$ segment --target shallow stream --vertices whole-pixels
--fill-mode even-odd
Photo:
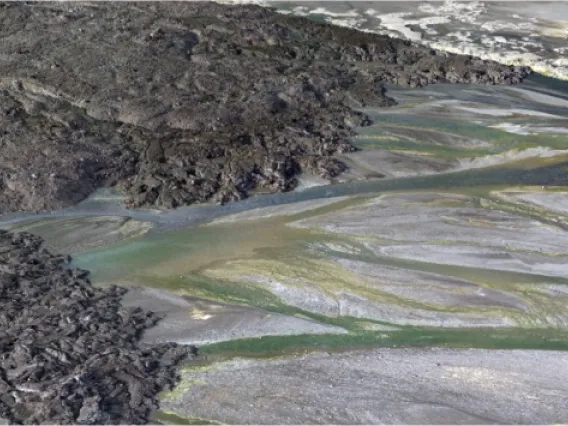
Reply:
[[[16,230],[28,230],[43,236],[51,249],[73,254],[73,265],[90,270],[94,283],[148,286],[165,290],[200,303],[182,308],[192,320],[186,324],[177,317],[175,340],[215,344],[242,352],[265,345],[286,348],[313,346],[389,345],[431,341],[463,346],[474,340],[477,346],[525,346],[566,346],[568,318],[568,243],[568,209],[562,210],[568,198],[568,86],[537,75],[519,87],[495,87],[440,85],[419,89],[389,88],[389,93],[401,103],[392,109],[366,110],[374,119],[373,127],[363,128],[353,142],[362,150],[344,159],[352,169],[339,181],[323,186],[319,180],[303,177],[300,189],[292,193],[260,195],[233,204],[190,206],[167,212],[125,209],[113,190],[102,190],[74,208],[43,214],[24,214],[2,217],[1,225]],[[265,327],[257,317],[251,324],[251,310],[276,313],[284,318],[301,318],[304,323],[282,321],[282,338],[278,326]],[[216,329],[228,310],[241,329],[231,334]],[[231,346],[232,335],[239,339],[274,336],[256,341],[238,340]],[[246,308],[240,317],[229,308],[235,304]],[[162,340],[172,339],[164,325]],[[459,327],[468,333],[454,333]]]

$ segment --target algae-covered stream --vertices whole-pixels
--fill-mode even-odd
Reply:
[[[332,185],[310,187],[309,177],[303,189],[292,193],[257,196],[244,201],[223,206],[204,205],[163,212],[126,210],[111,192],[102,192],[73,209],[30,217],[24,215],[4,218],[3,226],[42,234],[52,249],[74,252],[74,265],[90,270],[93,282],[103,285],[113,283],[134,287],[128,303],[159,311],[166,318],[144,336],[150,342],[171,340],[199,344],[211,368],[233,359],[269,360],[289,358],[299,354],[402,347],[568,350],[568,135],[568,108],[546,104],[538,94],[564,99],[564,94],[535,80],[522,89],[435,86],[427,89],[429,96],[420,96],[421,90],[392,90],[402,105],[374,112],[375,123],[353,140],[362,150],[344,159],[352,169]],[[221,417],[204,415],[208,410],[191,409],[163,397],[168,411],[156,415],[159,422],[185,424],[221,421]],[[187,372],[190,384],[197,373]]]
[[[349,180],[328,186],[317,186],[286,194],[263,195],[225,206],[200,206],[161,212],[126,210],[112,193],[104,192],[72,209],[23,221],[25,216],[6,218],[5,224],[13,229],[30,230],[44,236],[51,248],[74,251],[74,264],[90,270],[94,282],[150,286],[218,303],[237,304],[326,324],[349,331],[338,338],[347,340],[356,322],[367,323],[364,338],[371,341],[375,322],[404,327],[551,327],[560,331],[565,326],[568,274],[565,267],[566,217],[552,205],[510,198],[512,188],[537,198],[556,193],[562,199],[568,174],[568,144],[561,130],[568,120],[567,108],[546,104],[537,94],[554,90],[537,79],[522,89],[440,86],[417,90],[391,88],[389,93],[399,100],[400,107],[370,111],[376,124],[362,130],[354,142],[364,150],[353,155],[350,174],[370,175],[392,165],[392,159],[371,156],[377,153],[397,153],[397,170],[385,179]],[[495,126],[503,119],[521,121],[527,126],[557,126],[545,133],[516,134]],[[438,160],[434,171],[426,161]],[[555,88],[556,100],[565,96]],[[299,328],[300,333],[310,332],[311,327]],[[265,334],[259,329],[251,337]]]

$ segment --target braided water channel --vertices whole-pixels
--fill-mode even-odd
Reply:
[[[27,230],[41,235],[52,249],[73,254],[74,265],[90,270],[93,283],[133,286],[132,296],[126,302],[165,313],[164,321],[144,337],[148,341],[174,341],[200,344],[210,362],[233,357],[268,357],[308,351],[401,346],[437,346],[495,348],[568,349],[568,91],[565,85],[536,76],[518,88],[440,85],[421,89],[388,89],[401,104],[394,108],[367,111],[375,121],[352,141],[362,150],[342,159],[351,167],[342,180],[328,185],[306,177],[298,191],[282,194],[259,195],[234,204],[187,207],[168,212],[125,209],[112,191],[104,190],[72,209],[40,215],[13,215],[2,218],[2,226],[15,230]],[[174,415],[162,415],[164,422],[180,422]]]

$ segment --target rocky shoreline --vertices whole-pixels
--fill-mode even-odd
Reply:
[[[66,268],[67,258],[54,255],[41,248],[42,240],[30,234],[0,231],[0,418],[16,424],[138,424],[147,423],[149,416],[158,406],[157,393],[176,384],[176,367],[181,361],[192,358],[198,352],[194,346],[181,346],[174,343],[151,345],[138,344],[143,331],[155,325],[159,318],[139,308],[124,308],[120,302],[126,290],[118,287],[94,288],[86,277],[87,271]]]
[[[3,132],[0,147],[0,212],[52,210],[73,205],[101,186],[116,186],[128,196],[130,206],[160,206],[168,208],[207,201],[227,202],[244,198],[254,191],[289,191],[297,185],[296,177],[301,172],[333,179],[347,168],[334,155],[356,149],[348,142],[354,127],[371,124],[369,118],[353,108],[366,105],[387,106],[395,102],[385,94],[383,83],[393,83],[415,87],[438,82],[492,84],[512,84],[520,82],[531,70],[427,49],[406,41],[310,21],[305,18],[279,14],[273,10],[251,5],[228,6],[209,2],[111,4],[30,2],[26,3],[1,3],[0,48],[0,126]]]

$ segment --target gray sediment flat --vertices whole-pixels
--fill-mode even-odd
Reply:
[[[516,272],[557,277],[568,277],[568,256],[548,256],[531,253],[514,252],[512,251],[466,245],[442,245],[426,244],[414,245],[404,244],[393,246],[386,246],[374,244],[367,244],[368,248],[372,249],[375,253],[398,258],[449,265],[455,265]]]
[[[353,292],[341,292],[336,295],[339,305],[339,312],[341,316],[369,319],[401,325],[454,328],[491,327],[511,327],[515,325],[512,321],[504,317],[491,317],[483,313],[444,312],[437,310],[430,310],[407,306],[401,306],[390,303],[382,303],[374,301]]]
[[[264,207],[248,211],[223,216],[210,222],[211,225],[222,223],[263,219],[275,216],[292,215],[316,209],[322,207],[345,200],[348,197],[333,197],[335,198],[320,199],[296,202],[297,203],[282,204],[274,206]]]
[[[517,296],[501,291],[488,288],[467,280],[416,270],[407,269],[347,259],[337,259],[336,261],[345,268],[360,275],[376,279],[376,287],[382,290],[401,297],[415,300],[422,303],[429,303],[447,306],[498,306],[523,310],[528,310],[527,304]]]
[[[568,215],[568,192],[561,192],[553,191],[555,192],[518,191],[504,191],[499,193],[501,196],[518,201],[528,203],[546,210],[563,215]]]
[[[413,305],[388,303],[379,298],[370,298],[366,295],[359,294],[362,288],[354,288],[343,290],[328,291],[324,292],[307,280],[299,281],[292,285],[287,284],[259,276],[245,276],[241,280],[262,284],[287,304],[311,312],[332,317],[340,316],[385,322],[392,324],[403,325],[458,328],[463,327],[510,327],[516,325],[506,317],[492,317],[483,313],[445,312],[438,309],[427,309],[426,304],[432,301],[432,297],[437,295],[429,295],[430,300],[422,300]],[[465,297],[454,296],[454,300],[450,299],[451,295],[437,293],[438,299],[443,297],[447,304],[452,303],[453,310],[463,307],[466,303]],[[388,288],[382,288],[386,280],[377,281],[365,280],[366,289],[395,293],[392,286]],[[410,293],[405,295],[406,299],[417,298],[429,291],[423,288],[424,282],[417,281],[415,288],[407,288]],[[504,293],[502,299],[508,298]],[[522,302],[517,302],[520,307]]]
[[[153,343],[174,342],[182,344],[195,344],[199,345],[230,340],[271,335],[322,334],[328,333],[339,334],[347,333],[343,328],[319,323],[312,320],[285,315],[247,306],[220,303],[196,298],[186,298],[167,291],[143,287],[132,287],[122,300],[123,304],[128,307],[142,307],[164,317],[154,328],[145,331],[142,341],[146,343]]]
[[[162,409],[193,417],[231,424],[507,424],[552,424],[568,422],[568,354],[564,352],[515,350],[419,349],[407,348],[366,350],[335,354],[317,353],[299,357],[268,360],[234,359],[194,371],[188,370],[183,373],[182,382],[188,383],[189,390],[161,402]]]
[[[136,237],[145,233],[152,228],[152,223],[119,216],[92,216],[88,217],[66,217],[31,220],[5,226],[5,228],[13,232],[31,232],[43,238],[45,247],[57,253],[79,252],[108,244],[128,238]]]
[[[331,232],[363,236],[372,236],[401,243],[416,243],[441,242],[448,244],[480,246],[476,250],[488,248],[524,251],[553,254],[568,254],[568,232],[560,228],[542,223],[537,220],[506,212],[476,207],[474,197],[455,194],[417,193],[384,195],[371,201],[367,204],[295,222],[293,226],[318,227]]]
[[[387,150],[364,150],[345,155],[340,157],[349,168],[340,178],[364,178],[382,175],[386,178],[392,178],[421,175],[426,175],[446,172],[458,166],[457,160],[443,159],[421,153],[405,152],[395,152]]]

